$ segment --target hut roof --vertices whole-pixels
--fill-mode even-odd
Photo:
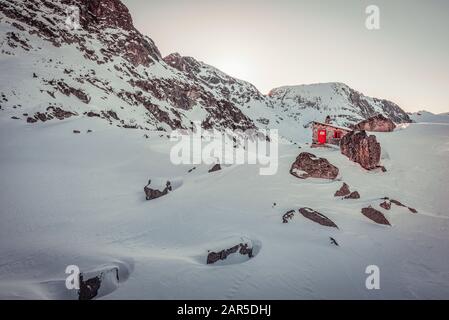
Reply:
[[[344,127],[331,124],[319,122],[317,121],[313,121],[313,124],[317,124],[321,125],[335,128],[340,129],[346,131],[351,131],[353,130],[345,127]]]

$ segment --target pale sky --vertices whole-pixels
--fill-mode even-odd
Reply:
[[[449,0],[279,0],[122,0],[130,9],[136,28],[154,40],[164,57],[173,52],[192,57],[216,67],[232,76],[251,82],[265,95],[271,89],[279,86],[325,82],[343,82],[367,95],[391,100],[399,104],[405,111],[416,111],[425,109],[435,113],[449,112]],[[380,8],[380,30],[368,30],[365,26],[366,17],[365,8],[372,3]]]

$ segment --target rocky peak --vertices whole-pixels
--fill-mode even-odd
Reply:
[[[197,73],[201,71],[201,66],[199,62],[193,58],[191,57],[184,57],[182,56],[178,53],[172,53],[167,56],[163,58],[164,62],[165,62],[172,67],[182,72],[184,72],[190,74],[194,73],[193,74]]]
[[[118,0],[79,0],[80,9],[88,9],[81,11],[85,13],[82,20],[88,23],[93,23],[97,25],[101,24],[106,27],[117,28],[121,28],[128,31],[134,29],[132,18],[127,7],[123,3]]]

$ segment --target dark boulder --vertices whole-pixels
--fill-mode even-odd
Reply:
[[[383,198],[390,201],[390,205],[391,207],[391,203],[392,203],[398,206],[408,208],[410,212],[415,213],[419,212],[416,209],[405,205],[399,201],[394,199],[390,199],[387,197]],[[382,204],[381,205],[382,207]]]
[[[336,191],[334,195],[335,197],[346,196],[350,194],[350,190],[348,185],[345,183],[344,182],[340,189]]]
[[[348,195],[343,198],[345,199],[358,199],[360,198],[360,194],[356,191],[354,191],[352,192]]]
[[[361,213],[368,218],[375,222],[379,224],[386,225],[390,225],[389,221],[386,218],[381,212],[369,206],[370,207],[362,208]]]
[[[387,210],[390,210],[391,206],[391,202],[390,202],[386,200],[384,201],[380,204],[380,208],[381,207]]]
[[[83,279],[83,275],[82,272],[79,276],[80,289],[78,290],[79,300],[90,300],[97,296],[99,290],[101,285],[101,275],[88,279],[84,281]]]
[[[284,223],[288,223],[288,221],[293,219],[295,210],[290,210],[286,212],[282,217],[283,224]]]
[[[151,183],[151,180],[149,180],[148,184],[144,187],[144,191],[146,196],[146,200],[150,200],[158,198],[164,195],[168,194],[169,191],[172,191],[171,181],[167,181],[165,186],[163,190],[158,189],[155,187],[150,187]]]
[[[218,164],[215,164],[212,168],[208,170],[209,173],[221,170],[221,168],[220,164],[216,163]]]
[[[239,244],[227,249],[224,249],[218,252],[209,252],[207,258],[207,264],[212,264],[220,260],[225,260],[230,255],[238,252],[239,254],[248,256],[248,258],[252,258],[253,256],[253,248],[251,247],[246,243],[241,243]]]
[[[289,173],[299,178],[304,179],[311,177],[316,178],[334,179],[338,176],[339,170],[336,166],[330,164],[328,160],[324,158],[319,158],[312,154],[307,152],[303,152],[298,155],[295,161],[292,165]]]
[[[307,207],[304,207],[299,209],[299,211],[304,217],[313,221],[321,225],[330,227],[334,227],[338,229],[338,226],[331,220],[322,214],[312,209]]]
[[[346,156],[352,161],[359,163],[362,167],[368,170],[373,169],[378,167],[380,159],[381,153],[381,148],[374,135],[368,136],[365,131],[353,131],[343,136],[340,142],[340,149],[342,154]]]

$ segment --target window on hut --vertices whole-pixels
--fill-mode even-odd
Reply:
[[[334,132],[334,138],[336,139],[340,139],[341,137],[341,131],[337,130],[335,131]]]

